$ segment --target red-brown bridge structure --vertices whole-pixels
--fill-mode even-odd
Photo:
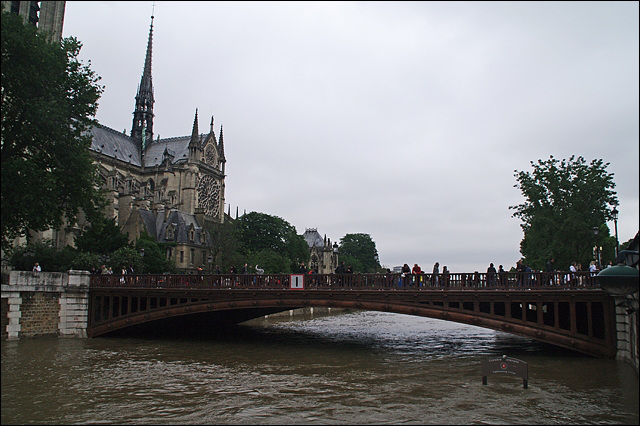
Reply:
[[[384,274],[291,274],[137,275],[92,275],[90,281],[89,322],[87,332],[90,338],[144,324],[156,328],[170,324],[181,327],[222,327],[226,324],[237,323],[269,314],[305,307],[329,307],[388,312],[432,318],[472,325],[527,337],[597,357],[614,357],[616,353],[615,305],[613,298],[597,285],[594,274],[587,272],[519,273],[490,274],[468,273],[403,275],[394,273]]]

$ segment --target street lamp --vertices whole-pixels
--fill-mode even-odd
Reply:
[[[144,257],[145,250],[146,249],[142,248],[140,250],[140,255],[142,259],[141,269],[140,273],[142,274],[143,273]]]
[[[597,269],[599,270],[601,269],[600,264],[600,255],[598,243],[597,238],[597,236],[599,232],[599,228],[595,225],[592,229],[595,237],[595,257]]]
[[[612,217],[614,221],[614,226],[616,242],[615,253],[616,261],[617,263],[617,260],[619,249],[618,235],[617,230],[617,226],[618,214],[619,214],[618,210],[614,207],[612,211]]]

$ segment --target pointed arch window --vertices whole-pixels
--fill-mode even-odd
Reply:
[[[193,242],[195,239],[195,229],[192,223],[189,228],[189,241]]]

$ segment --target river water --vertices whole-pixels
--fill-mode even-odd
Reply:
[[[41,338],[2,342],[2,424],[410,424],[638,424],[638,378],[630,365],[619,361],[589,357],[524,338],[485,329],[438,320],[382,312],[354,311],[340,314],[261,318],[209,336],[174,338],[109,338],[75,339]],[[500,374],[488,376],[488,385],[482,385],[481,362],[502,354],[528,362],[528,389],[520,378]]]

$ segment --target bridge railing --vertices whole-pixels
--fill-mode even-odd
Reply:
[[[594,272],[554,272],[510,272],[491,274],[484,273],[416,274],[383,273],[369,274],[305,274],[303,284],[305,289],[343,290],[347,289],[414,290],[474,290],[497,289],[532,289],[541,290],[591,288],[598,288]],[[241,289],[291,289],[291,274],[213,274],[191,275],[184,274],[172,275],[165,274],[117,275],[91,275],[91,288],[148,288]]]

